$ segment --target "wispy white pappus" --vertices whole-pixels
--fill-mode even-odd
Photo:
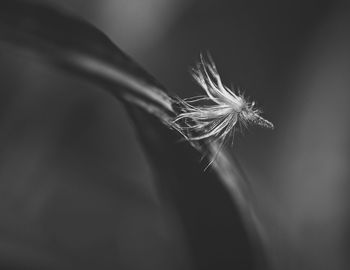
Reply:
[[[199,63],[192,70],[192,75],[205,92],[205,95],[184,99],[179,99],[178,102],[180,108],[180,112],[174,120],[174,124],[177,130],[183,134],[189,141],[195,141],[204,140],[224,142],[228,138],[233,138],[236,130],[243,126],[246,127],[250,124],[254,124],[268,128],[273,128],[273,124],[260,116],[261,110],[257,109],[254,102],[250,102],[244,98],[243,94],[238,91],[231,90],[223,84],[214,62],[209,54],[205,56],[201,54]]]

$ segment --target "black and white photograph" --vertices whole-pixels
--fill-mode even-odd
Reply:
[[[350,2],[346,0],[106,0],[0,0],[0,270],[346,270],[350,270],[350,104],[350,38]]]

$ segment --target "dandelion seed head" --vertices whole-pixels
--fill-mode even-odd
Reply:
[[[178,99],[178,104],[181,112],[176,117],[173,122],[176,129],[182,133],[188,140],[193,141],[207,140],[212,141],[225,141],[226,138],[233,137],[238,128],[253,124],[269,128],[273,128],[273,124],[261,117],[261,110],[255,108],[255,102],[249,102],[239,90],[237,91],[232,90],[223,84],[214,62],[209,54],[205,56],[201,54],[199,63],[192,70],[192,76],[205,92],[205,95],[184,99]]]

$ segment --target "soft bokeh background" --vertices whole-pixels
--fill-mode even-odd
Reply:
[[[271,269],[350,269],[348,260],[350,211],[349,200],[350,85],[350,10],[346,1],[308,1],[178,0],[48,0],[41,1],[62,7],[92,23],[108,35],[117,45],[154,75],[170,90],[183,97],[194,95],[200,91],[188,74],[188,70],[198,59],[199,51],[210,50],[226,83],[242,87],[265,111],[265,116],[277,126],[274,131],[251,128],[238,138],[232,150],[240,160],[254,191],[259,206],[258,210],[269,239],[266,249]],[[24,264],[42,262],[66,269],[71,263],[91,269],[191,269],[191,257],[187,250],[181,223],[170,207],[160,201],[149,167],[133,131],[131,123],[120,104],[94,87],[59,72],[28,52],[18,51],[2,43],[0,50],[0,239],[0,253],[2,261],[12,264],[20,257]]]

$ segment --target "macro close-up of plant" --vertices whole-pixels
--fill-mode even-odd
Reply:
[[[347,74],[349,34],[348,9],[342,9],[342,1],[319,3],[315,1],[272,1],[249,4],[244,1],[150,0],[57,1],[1,0],[0,5],[0,137],[0,269],[221,269],[283,270],[288,269],[347,269],[348,221],[350,216],[347,207],[349,110],[347,104],[349,80]]]

